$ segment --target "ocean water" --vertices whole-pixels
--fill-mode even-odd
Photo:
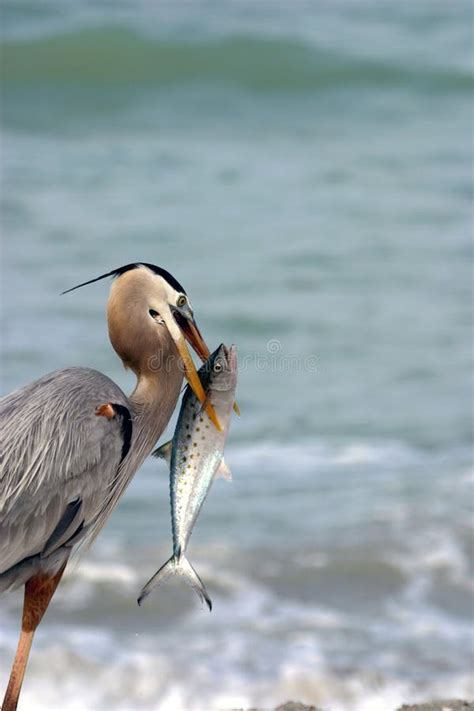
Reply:
[[[356,0],[305,2],[190,1],[181,3],[4,0],[2,4],[2,392],[7,392],[59,366],[89,365],[109,374],[128,392],[134,386],[108,344],[105,320],[106,282],[60,297],[63,289],[131,261],[148,261],[168,268],[187,288],[201,329],[210,345],[236,342],[240,359],[239,402],[243,415],[233,420],[226,457],[233,471],[233,484],[216,481],[193,534],[189,554],[214,600],[212,615],[180,583],[165,585],[140,609],[135,602],[142,585],[168,556],[171,548],[167,473],[164,464],[150,460],[141,468],[92,550],[69,570],[37,635],[23,691],[22,709],[199,711],[273,705],[293,697],[331,711],[392,711],[399,703],[439,696],[474,697],[472,540],[474,477],[472,454],[472,5],[467,2]],[[22,594],[18,591],[0,599],[0,688],[6,684],[19,624]]]

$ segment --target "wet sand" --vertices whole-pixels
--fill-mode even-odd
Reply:
[[[419,704],[404,704],[395,711],[474,711],[474,702],[470,702],[461,700],[436,700]],[[306,705],[302,703],[289,701],[275,708],[274,711],[331,711],[328,709],[324,709],[311,705]],[[249,709],[246,711],[270,711],[267,709]],[[245,711],[242,709],[235,709],[231,711]]]
[[[474,711],[474,703],[461,700],[442,700],[438,701],[435,701],[412,705],[410,704],[406,704],[400,707],[396,711]]]

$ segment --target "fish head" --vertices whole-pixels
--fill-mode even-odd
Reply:
[[[199,372],[202,372],[203,378],[207,385],[206,390],[222,391],[234,392],[237,381],[237,354],[235,345],[231,345],[229,349],[222,343],[210,356]]]

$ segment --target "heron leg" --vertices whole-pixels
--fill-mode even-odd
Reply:
[[[66,566],[66,562],[54,576],[39,573],[28,580],[25,585],[25,590],[22,621],[22,627],[8,685],[2,706],[0,711],[16,711],[22,684],[35,631],[39,624],[59,583]]]

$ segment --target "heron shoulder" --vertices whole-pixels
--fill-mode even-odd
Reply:
[[[82,367],[70,367],[51,372],[23,386],[0,398],[0,424],[14,409],[22,409],[35,407],[42,403],[46,404],[52,400],[66,403],[71,398],[78,402],[78,404],[85,403],[88,398],[94,399],[104,397],[114,398],[121,404],[127,404],[127,398],[117,384],[104,374],[94,369]]]

